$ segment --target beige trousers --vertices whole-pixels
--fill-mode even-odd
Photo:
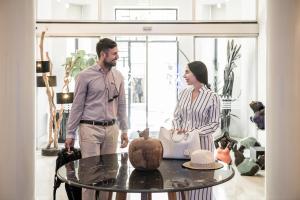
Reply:
[[[79,143],[82,155],[82,158],[90,157],[100,155],[107,154],[116,153],[118,139],[119,131],[119,127],[115,124],[111,126],[100,126],[85,124],[80,124],[79,129]],[[95,191],[88,189],[82,189],[82,200],[95,200]],[[100,192],[99,199],[104,200],[109,200],[109,192]]]

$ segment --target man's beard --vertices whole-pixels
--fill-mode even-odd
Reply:
[[[112,62],[108,62],[105,60],[103,61],[105,66],[106,66],[110,71],[112,67],[116,65],[116,62],[110,61]]]

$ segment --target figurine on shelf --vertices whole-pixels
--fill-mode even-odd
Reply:
[[[245,158],[242,152],[241,152],[237,149],[237,145],[234,145],[233,150],[235,158],[235,160],[234,162],[239,172],[242,176],[253,176],[258,172],[260,168],[259,166],[253,159]]]
[[[261,102],[257,101],[253,101],[249,104],[254,113],[254,116],[249,118],[251,119],[250,120],[257,125],[258,129],[263,130],[265,129],[265,107]]]
[[[228,132],[224,132],[223,134],[214,140],[214,143],[217,151],[216,158],[219,160],[224,162],[228,164],[231,164],[232,160],[230,155],[230,151],[232,148],[237,142],[237,141],[231,138],[230,137]]]
[[[223,134],[215,139],[214,142],[216,149],[220,146],[221,146],[221,148],[225,149],[229,143],[229,146],[228,146],[231,150],[233,146],[233,145],[237,143],[238,142],[230,137],[228,132],[224,132]]]
[[[238,150],[242,153],[244,152],[244,149],[249,149],[251,147],[261,146],[259,142],[253,137],[247,137],[241,140],[240,141],[240,146]]]
[[[230,165],[231,165],[232,161],[230,154],[230,150],[232,149],[229,149],[229,142],[225,149],[222,149],[222,147],[218,147],[217,150],[216,158],[221,161]]]
[[[249,149],[252,147],[258,147],[262,146],[260,144],[255,138],[251,137],[246,137],[239,142],[239,148],[237,148],[237,144],[234,145],[233,149],[235,160],[235,164],[237,168],[241,175],[246,176],[252,176],[256,174],[259,170],[259,169],[264,170],[265,168],[265,155],[260,155],[256,158],[245,158],[243,154],[244,153],[244,149]]]
[[[261,155],[259,156],[258,157],[256,163],[259,165],[261,170],[265,170],[265,155]]]

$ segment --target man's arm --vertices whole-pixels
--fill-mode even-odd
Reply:
[[[74,98],[71,109],[67,124],[67,132],[66,136],[65,147],[69,149],[69,148],[74,146],[74,142],[76,135],[76,130],[80,122],[84,107],[86,96],[87,88],[87,84],[86,80],[82,77],[82,74],[78,74],[76,81],[74,94]]]
[[[120,75],[122,79],[121,82],[119,89],[118,107],[118,111],[117,115],[119,123],[120,128],[122,133],[121,134],[121,148],[125,148],[128,144],[128,135],[127,133],[128,127],[126,107],[126,101],[124,83],[124,78]]]

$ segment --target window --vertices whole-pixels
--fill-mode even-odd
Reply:
[[[37,0],[37,19],[40,20],[98,20],[98,0]]]
[[[235,20],[240,21],[247,20],[245,21],[252,20],[256,20],[256,0],[196,0],[196,4],[195,15],[196,20],[207,20],[211,21],[226,20]]]
[[[176,20],[177,18],[177,10],[175,9],[123,9],[117,8],[115,12],[116,12],[116,18],[115,16],[116,21],[120,21],[125,20],[129,21],[148,20],[154,21],[159,20]]]

